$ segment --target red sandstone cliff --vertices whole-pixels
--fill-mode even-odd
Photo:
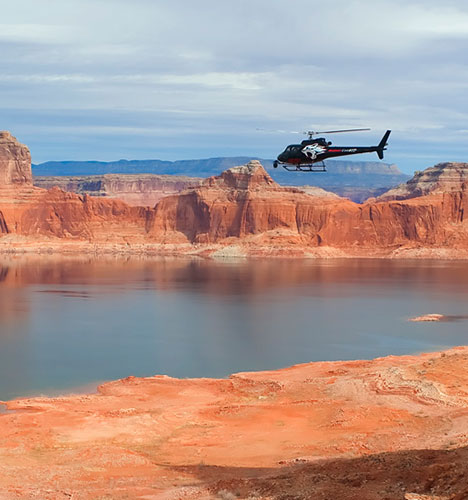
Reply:
[[[259,235],[264,234],[266,238],[284,239],[293,243],[306,243],[303,236],[310,240],[310,244],[318,243],[317,238],[320,227],[338,207],[350,209],[356,205],[348,200],[330,197],[316,197],[308,195],[297,188],[283,188],[271,179],[258,161],[253,161],[246,165],[229,169],[218,176],[207,179],[200,187],[188,190],[178,195],[162,199],[155,209],[154,224],[150,234],[163,236],[168,241],[187,241],[195,243],[214,243],[233,237],[242,239],[250,235]]]
[[[34,187],[32,182],[30,154],[28,149],[7,132],[1,132],[0,137],[0,234],[11,234],[6,245],[6,250],[13,250],[19,246],[13,241],[10,245],[11,235],[25,236],[36,240],[40,243],[45,238],[54,238],[80,240],[91,242],[112,242],[125,243],[142,241],[146,234],[147,209],[140,207],[131,207],[119,200],[107,200],[67,193],[57,188],[49,190]]]
[[[440,181],[429,195],[403,200],[382,201],[374,200],[360,205],[343,198],[309,195],[296,188],[285,188],[276,184],[257,161],[227,170],[219,176],[208,178],[199,186],[162,199],[154,208],[132,207],[121,201],[67,193],[57,188],[48,191],[31,186],[29,151],[8,134],[3,133],[4,141],[0,141],[0,178],[3,182],[0,192],[0,232],[9,236],[0,239],[0,249],[9,251],[22,248],[22,237],[43,246],[43,241],[54,242],[54,250],[60,249],[64,242],[86,243],[105,250],[107,244],[124,246],[127,251],[146,251],[178,253],[195,253],[235,255],[278,255],[387,256],[420,252],[439,252],[432,255],[468,256],[468,227],[464,215],[467,205],[467,183],[451,181],[449,190]],[[440,173],[439,178],[451,175],[452,164],[435,167]],[[456,164],[457,171],[464,174],[467,164]]]
[[[56,187],[42,193],[23,210],[17,224],[17,233],[24,235],[41,235],[69,239],[82,239],[94,242],[140,242],[144,240],[146,233],[146,221],[149,211],[143,207],[132,207],[119,200],[106,200],[85,195],[81,196],[71,193],[64,192]]]
[[[17,231],[17,218],[22,209],[30,203],[41,190],[32,186],[31,159],[29,150],[26,146],[18,142],[9,132],[1,131],[0,134],[0,234],[5,234]]]
[[[151,235],[165,235],[168,241],[187,241],[199,243],[217,243],[233,236],[245,242],[256,236],[255,242],[260,245],[269,241],[287,245],[295,244],[310,249],[314,247],[332,247],[349,251],[389,251],[402,247],[468,247],[467,227],[463,217],[466,206],[465,184],[458,185],[460,189],[404,201],[380,202],[375,201],[360,205],[345,199],[308,196],[295,188],[282,188],[271,179],[258,162],[251,162],[248,166],[231,168],[218,177],[208,179],[201,187],[187,191],[179,195],[163,199],[157,206]]]
[[[24,145],[20,143],[7,131],[0,131],[0,186],[11,185],[21,186],[24,185],[32,185],[31,156],[28,148]]]
[[[421,171],[417,171],[413,177],[409,181],[390,190],[378,197],[378,201],[384,201],[408,199],[423,196],[430,194],[441,194],[465,190],[465,185],[468,181],[468,163],[456,163],[450,162],[448,163],[441,163]]]

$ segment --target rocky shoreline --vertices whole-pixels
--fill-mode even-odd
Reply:
[[[260,258],[285,259],[385,259],[448,260],[468,260],[468,250],[457,248],[435,247],[437,248],[401,247],[390,249],[357,248],[350,250],[327,246],[306,248],[302,248],[295,245],[263,245],[245,240],[241,245],[236,241],[230,243],[210,244],[182,244],[140,243],[136,244],[110,243],[95,243],[80,241],[53,239],[40,240],[33,238],[18,236],[0,238],[0,255],[23,256],[75,256],[98,257],[113,256],[155,258],[160,257],[189,257],[208,259],[256,259]]]

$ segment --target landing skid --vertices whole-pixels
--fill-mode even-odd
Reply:
[[[276,168],[280,164],[285,170],[290,171],[314,172],[326,172],[326,166],[323,161],[318,163],[307,164],[293,165],[285,163],[275,162],[273,166]]]

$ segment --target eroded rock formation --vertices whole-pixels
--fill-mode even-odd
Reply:
[[[438,181],[428,182],[429,194],[404,200],[373,200],[361,205],[339,197],[306,194],[300,188],[284,188],[275,183],[257,160],[246,165],[228,169],[220,175],[206,179],[201,185],[185,190],[179,194],[162,198],[154,208],[133,207],[121,201],[67,193],[57,188],[46,190],[32,186],[25,164],[30,154],[8,135],[8,140],[0,144],[0,179],[4,179],[0,201],[0,231],[9,238],[0,238],[0,249],[10,251],[21,247],[23,240],[14,237],[26,237],[40,245],[46,240],[57,252],[63,243],[72,241],[92,245],[93,251],[106,249],[106,244],[119,245],[127,251],[147,251],[177,253],[202,253],[207,255],[374,256],[431,256],[464,257],[468,256],[468,226],[464,216],[467,202],[464,164],[444,164],[428,169],[427,177],[434,179],[434,170]],[[13,151],[17,151],[19,156],[15,161]]]
[[[27,243],[34,249],[34,240],[41,249],[41,243],[52,238],[58,241],[71,240],[79,240],[91,243],[110,243],[115,242],[126,245],[130,241],[136,243],[143,241],[146,235],[147,210],[143,207],[132,207],[119,200],[108,200],[65,192],[57,188],[46,190],[32,185],[31,164],[29,150],[8,133],[2,132],[0,138],[0,233],[10,233],[4,249],[10,250],[21,247],[25,240],[17,242],[10,237],[15,236],[28,237]]]
[[[132,241],[136,243],[143,241],[146,234],[146,222],[149,211],[144,207],[132,207],[119,200],[105,200],[101,198],[79,195],[64,192],[57,187],[43,192],[28,204],[23,210],[19,219],[16,223],[16,231],[23,235],[41,235],[66,239],[79,239],[98,242],[113,242]]]
[[[379,196],[378,201],[400,200],[413,198],[423,196],[430,194],[441,194],[454,192],[465,191],[468,180],[468,163],[441,163],[422,171],[418,171],[409,181],[394,188]]]
[[[311,206],[316,202],[318,211],[330,209],[335,200],[331,198],[315,198],[304,193],[296,188],[283,188],[273,181],[257,160],[246,165],[229,169],[218,176],[209,178],[200,187],[186,191],[176,196],[166,197],[156,206],[153,226],[150,234],[160,235],[170,241],[187,241],[193,243],[216,243],[230,237],[243,238],[249,235],[256,235],[276,230],[276,235],[299,240],[301,235],[298,225],[301,215],[296,212],[303,205]],[[348,204],[352,203],[342,199],[341,203]]]
[[[333,192],[328,191],[319,187],[310,185],[301,185],[303,186],[298,186],[297,189],[309,195],[314,196],[333,198],[335,199],[335,200],[340,198],[341,197]],[[349,197],[344,197],[347,198]]]
[[[466,206],[465,185],[460,185],[458,190],[405,201],[381,202],[371,202],[361,205],[340,198],[308,196],[296,188],[282,188],[271,179],[258,162],[252,162],[247,166],[230,169],[218,177],[210,178],[201,186],[176,196],[165,198],[157,205],[152,233],[177,241],[185,240],[197,243],[215,243],[234,237],[246,241],[254,236],[257,244],[272,242],[294,244],[308,248],[327,247],[358,251],[393,250],[403,246],[443,246],[466,245],[468,241],[467,228],[463,217]]]
[[[8,131],[0,131],[0,186],[6,186],[13,185],[17,186],[32,185],[31,156],[28,148],[24,145],[20,143]]]
[[[199,185],[203,179],[181,176],[146,174],[107,174],[79,177],[34,177],[33,181],[35,186],[47,189],[58,187],[64,191],[95,196],[119,199],[133,206],[153,206],[162,198],[166,196],[176,194],[186,189]]]

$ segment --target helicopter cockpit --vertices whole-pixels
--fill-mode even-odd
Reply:
[[[304,140],[301,143],[301,145],[305,146],[306,145],[318,144],[325,147],[332,145],[332,141],[328,141],[324,138],[320,138],[310,139],[312,138]]]

